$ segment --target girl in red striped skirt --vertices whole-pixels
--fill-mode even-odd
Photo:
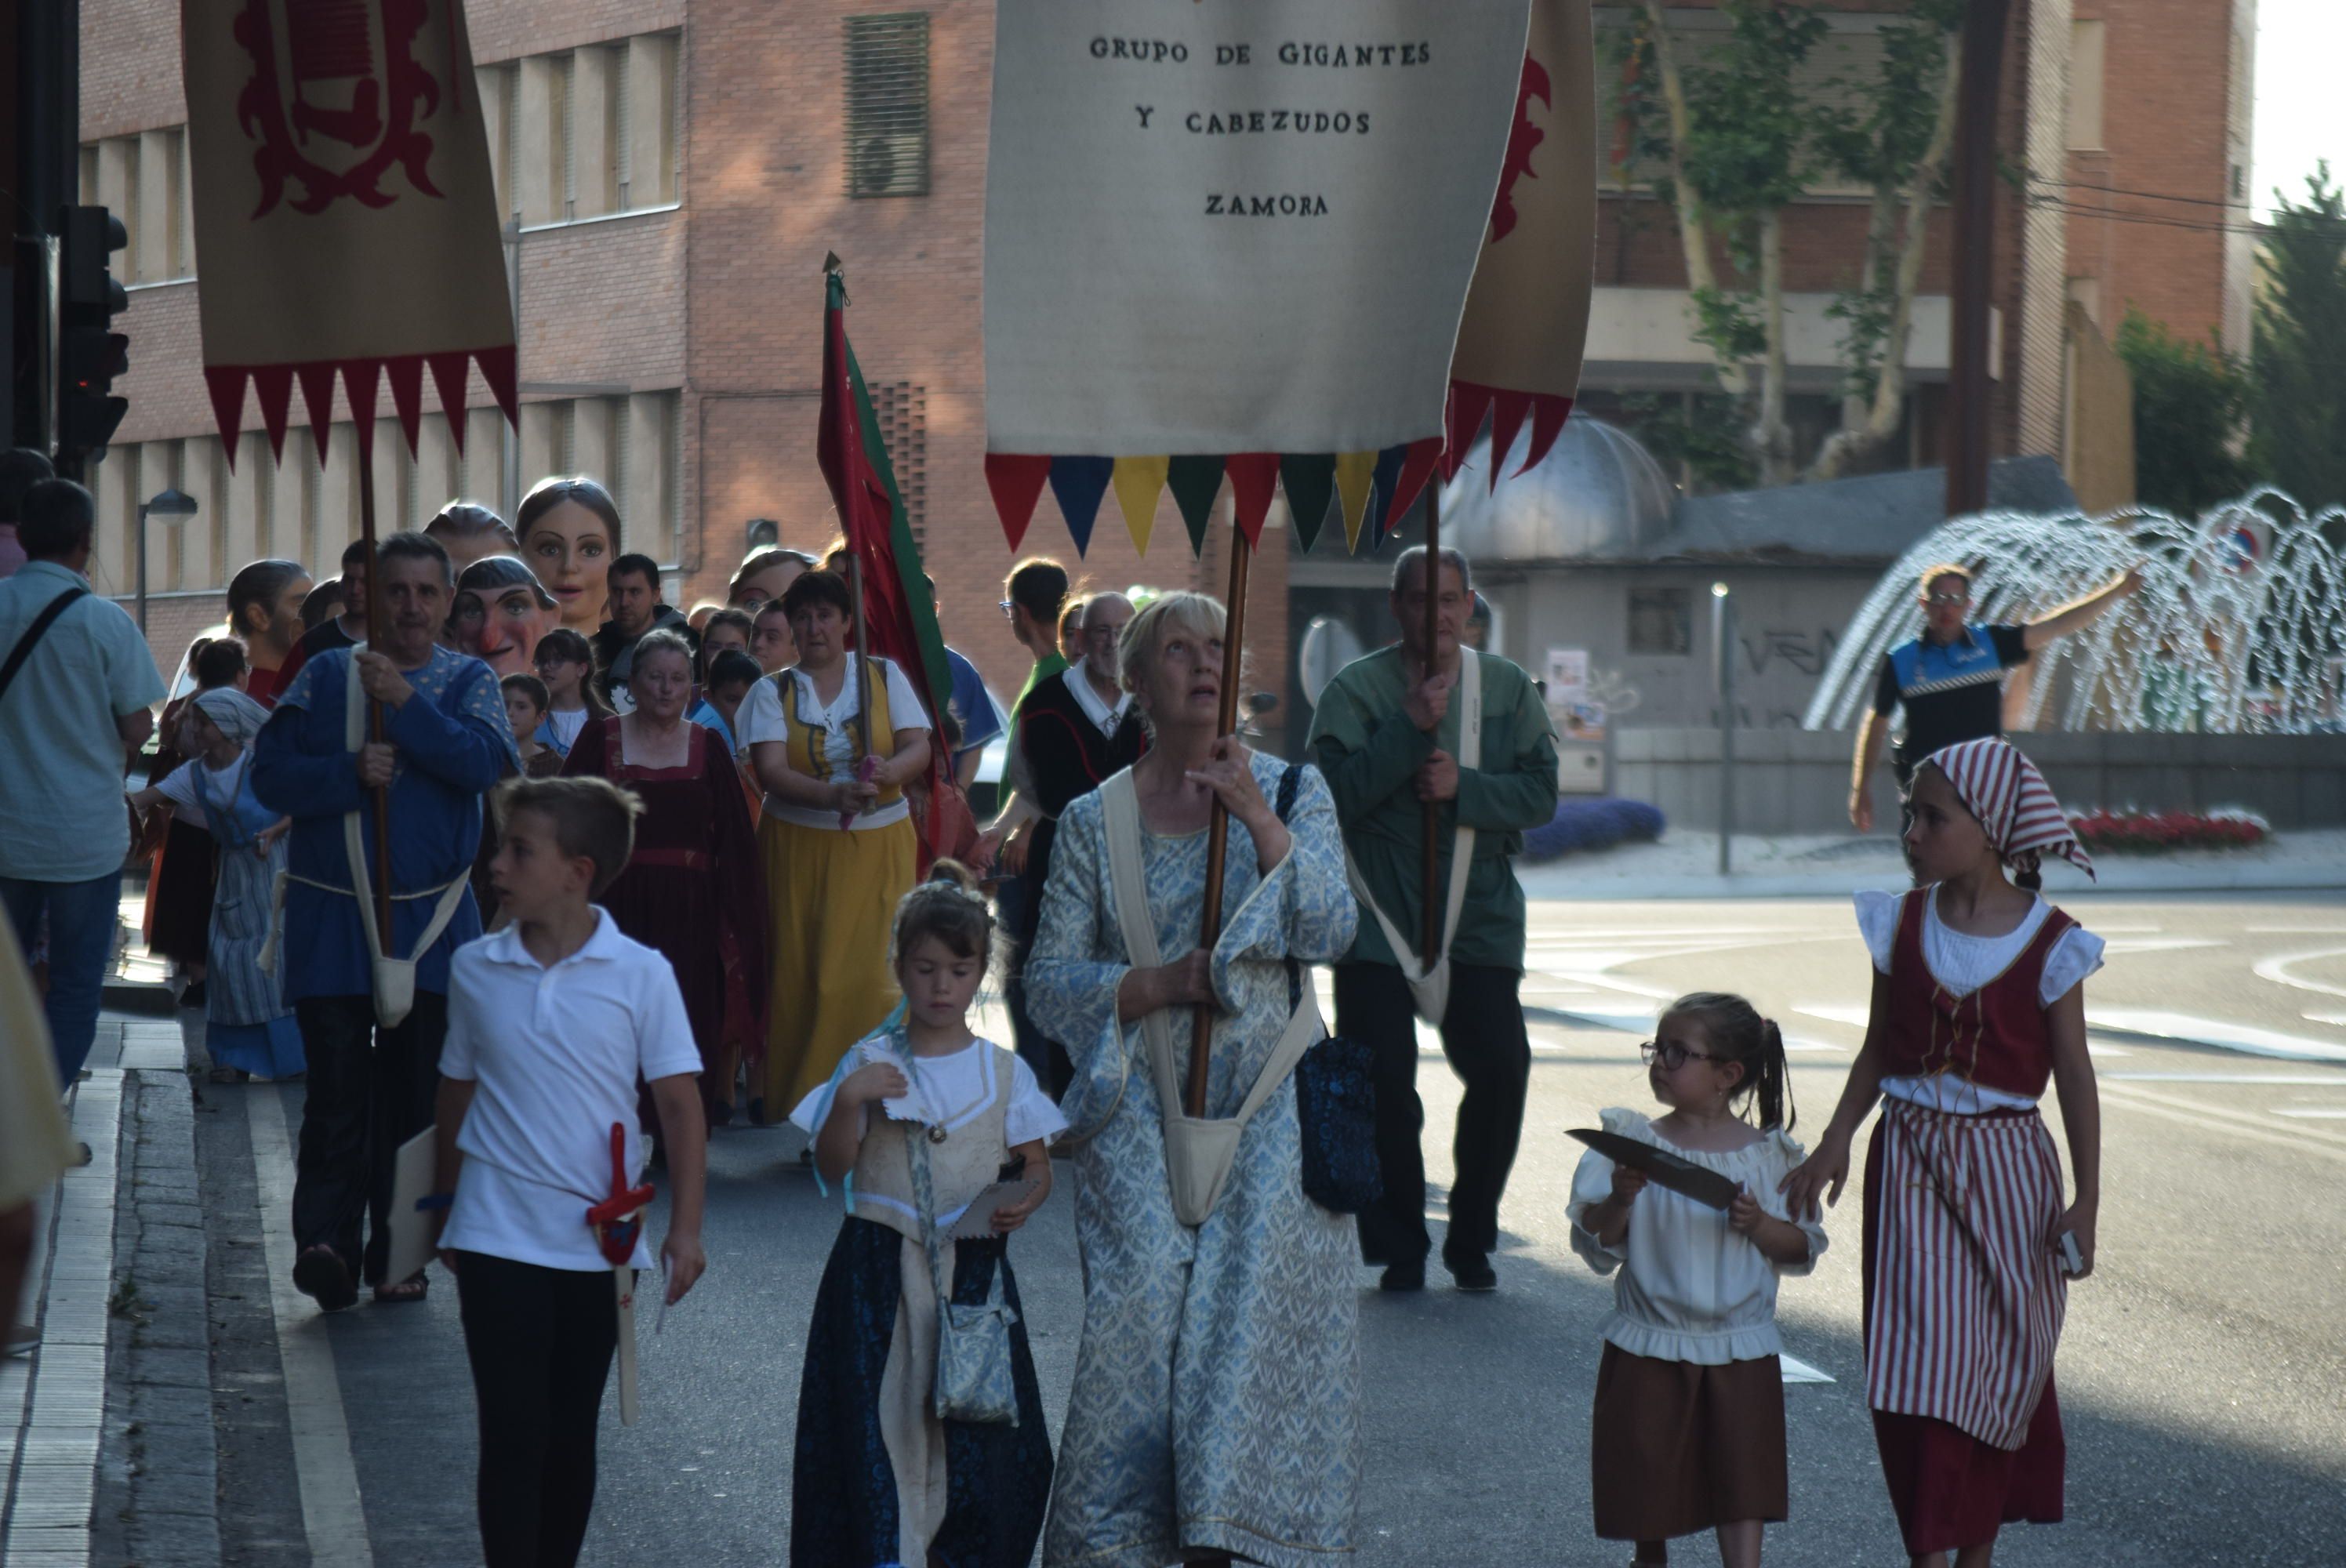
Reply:
[[[2099,1108],[2086,1043],[2083,981],[2100,967],[2104,943],[2037,894],[2039,857],[2055,853],[2093,874],[2090,862],[2034,764],[2003,739],[1980,739],[1939,750],[1916,770],[1907,843],[1921,888],[1903,895],[1858,894],[1858,916],[1876,969],[1867,1036],[1819,1149],[1784,1185],[1794,1213],[1815,1213],[1819,1193],[1836,1202],[1848,1175],[1852,1135],[1878,1100],[1885,1108],[1865,1162],[1863,1269],[1867,1391],[1886,1481],[1915,1568],[1985,1568],[2002,1522],[2055,1522],[2062,1517],[2065,1453],[2052,1370],[2069,1279],[2092,1271],[2099,1188]],[[2060,1160],[2036,1106],[2049,1083],[2058,1094],[2075,1178],[2075,1200],[2065,1207]]]

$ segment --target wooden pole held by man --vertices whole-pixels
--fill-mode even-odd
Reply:
[[[379,565],[374,479],[370,433],[362,425],[356,441],[362,538],[367,563],[365,576],[365,611],[369,647],[380,650],[389,626],[382,603],[382,574]],[[374,848],[373,890],[380,949],[386,957],[394,952],[388,784],[374,787],[372,791],[377,831]],[[366,701],[368,739],[372,745],[384,745],[384,707],[380,701]]]
[[[1422,913],[1420,955],[1422,963],[1429,968],[1433,963],[1442,936],[1438,838],[1441,810],[1438,800],[1424,800],[1422,811]],[[1441,555],[1440,535],[1441,484],[1438,479],[1428,485],[1426,515],[1424,637],[1428,676],[1433,674],[1438,653]]]

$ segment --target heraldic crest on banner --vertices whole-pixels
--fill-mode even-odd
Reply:
[[[344,196],[378,209],[392,204],[397,193],[382,189],[382,178],[396,164],[417,192],[439,199],[428,171],[434,141],[418,126],[439,107],[443,86],[412,52],[412,41],[427,18],[424,0],[248,0],[232,33],[250,58],[252,74],[236,102],[239,124],[258,145],[252,156],[262,195],[254,217],[262,216],[282,200],[289,179],[303,190],[295,210],[315,214]]]
[[[199,297],[206,376],[219,428],[233,463],[250,386],[274,453],[281,462],[292,390],[298,383],[323,457],[340,379],[362,447],[370,443],[379,386],[385,386],[411,452],[419,437],[427,371],[460,446],[474,366],[510,422],[517,415],[517,361],[497,206],[461,0],[181,0],[195,233],[205,281]]]

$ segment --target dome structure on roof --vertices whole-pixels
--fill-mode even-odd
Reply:
[[[1530,433],[1520,433],[1494,494],[1490,484],[1491,454],[1488,434],[1477,440],[1459,474],[1442,490],[1442,540],[1478,564],[1639,556],[1668,530],[1678,493],[1658,463],[1635,438],[1617,426],[1576,413],[1570,418],[1547,456],[1527,474],[1513,474]]]

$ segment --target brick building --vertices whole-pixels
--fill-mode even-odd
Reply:
[[[984,484],[980,264],[992,4],[969,0],[890,10],[864,0],[473,0],[467,9],[502,206],[516,219],[525,410],[517,438],[505,430],[476,380],[462,453],[437,412],[428,414],[420,455],[378,465],[382,525],[413,525],[460,494],[500,507],[542,473],[584,470],[607,479],[623,505],[629,540],[670,567],[673,600],[719,596],[754,516],[780,518],[784,543],[816,548],[833,527],[814,456],[822,257],[834,250],[848,263],[851,330],[884,422],[951,637],[1006,692],[1023,667],[995,604],[1009,559]],[[2030,183],[1999,198],[1995,439],[2000,452],[2063,452],[2068,302],[2111,331],[2129,302],[2193,336],[2215,328],[2244,349],[2250,253],[2245,228],[2254,0],[2014,0],[2000,142]],[[131,410],[98,476],[100,587],[130,591],[138,499],[174,484],[203,504],[192,523],[151,526],[154,643],[168,667],[191,635],[219,619],[227,575],[257,555],[294,555],[323,575],[358,525],[348,424],[335,425],[322,463],[306,426],[291,433],[281,470],[251,430],[231,473],[219,445],[199,371],[175,5],[168,0],[85,0],[81,39],[84,193],[126,217]],[[1705,362],[1685,331],[1683,266],[1668,211],[1633,185],[1603,196],[1586,407],[1607,413],[1629,395],[1694,392]],[[1851,275],[1866,210],[1856,193],[1819,188],[1795,209],[1788,235],[1796,419],[1820,433],[1833,406],[1831,296]],[[1144,563],[1108,507],[1080,571],[1093,585],[1219,587],[1228,504],[1195,563],[1168,499]],[[1933,462],[1946,362],[1943,220],[1934,224],[1918,317],[1903,461]],[[1260,686],[1280,692],[1289,652],[1287,535],[1274,525],[1257,565],[1248,645]],[[1835,58],[1860,63],[1889,0],[1851,0],[1831,14]],[[1026,546],[1073,555],[1046,499]],[[1698,0],[1668,13],[1691,39],[1717,25],[1715,4]],[[1379,567],[1313,561],[1304,576],[1373,577]],[[1605,5],[1599,28],[1624,26],[1628,8]]]

